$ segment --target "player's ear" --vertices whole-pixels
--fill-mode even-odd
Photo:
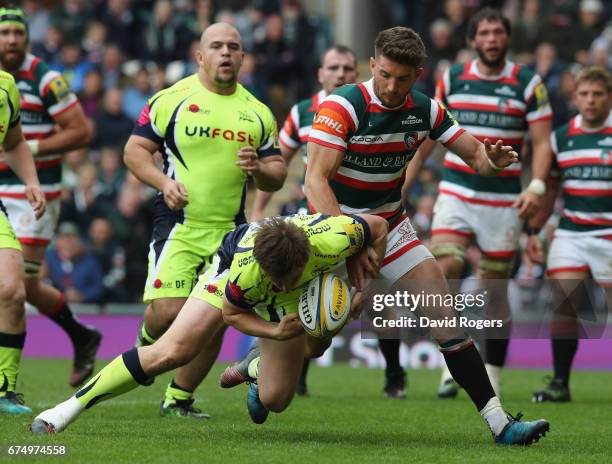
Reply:
[[[417,68],[416,69],[416,78],[419,79],[424,71],[424,69],[423,67],[419,67]]]
[[[370,68],[373,76],[375,74],[376,66],[377,63],[375,58],[371,57],[370,58]]]
[[[202,65],[203,63],[203,58],[201,50],[197,49],[194,54],[195,61],[196,61],[198,65]]]

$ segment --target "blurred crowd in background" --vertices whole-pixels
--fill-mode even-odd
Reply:
[[[198,70],[192,57],[203,28],[219,20],[235,25],[241,33],[246,54],[239,81],[273,110],[280,127],[293,103],[317,91],[316,73],[320,53],[334,43],[333,18],[326,3],[295,0],[25,0],[18,3],[28,15],[31,51],[65,75],[95,128],[96,136],[89,148],[68,153],[64,165],[64,192],[58,239],[48,252],[45,275],[71,299],[70,288],[78,288],[74,298],[89,303],[140,302],[147,271],[148,242],[152,227],[152,192],[127,172],[122,160],[122,149],[146,100],[159,90]],[[484,5],[499,8],[511,19],[514,28],[510,54],[512,60],[531,65],[545,81],[549,91],[554,113],[554,127],[561,125],[576,113],[571,101],[574,74],[581,66],[595,64],[612,68],[612,2],[599,0],[389,0],[381,2],[380,12],[387,25],[406,25],[420,32],[428,48],[427,68],[417,88],[432,96],[436,80],[450,64],[467,61],[473,56],[465,41],[468,17]],[[442,164],[440,156],[432,156],[412,189],[406,206],[422,239],[427,239]],[[476,262],[479,250],[471,249],[467,261]],[[300,191],[290,184],[284,187],[297,196]]]

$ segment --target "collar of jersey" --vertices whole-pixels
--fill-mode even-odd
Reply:
[[[497,75],[490,76],[488,75],[483,75],[479,70],[477,66],[477,60],[475,59],[471,61],[469,69],[469,73],[476,75],[479,79],[495,81],[504,78],[508,78],[512,77],[513,67],[514,69],[514,63],[506,59],[506,63],[502,71]]]
[[[584,132],[591,133],[595,133],[600,131],[608,127],[612,127],[612,110],[608,116],[606,120],[602,126],[596,128],[592,128],[582,127],[582,122],[583,118],[579,113],[575,118],[575,127],[579,129]]]
[[[401,104],[395,107],[389,107],[385,106],[377,96],[374,91],[373,86],[373,77],[369,80],[362,83],[368,92],[371,98],[371,102],[382,108],[389,110],[396,110],[402,108],[406,103],[407,96]]]

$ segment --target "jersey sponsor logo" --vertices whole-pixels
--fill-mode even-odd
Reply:
[[[600,146],[612,146],[612,137],[609,137],[609,136],[599,141],[598,142],[597,144]]]
[[[32,88],[27,82],[23,81],[19,81],[16,86],[19,90],[28,91],[32,91]]]
[[[191,113],[198,114],[206,115],[210,114],[211,110],[209,109],[204,109],[200,108],[197,104],[191,104],[187,107],[187,111]]]
[[[62,76],[52,80],[49,85],[51,90],[56,97],[58,101],[62,101],[70,96],[70,88]]]
[[[246,132],[242,131],[235,132],[233,129],[223,129],[216,127],[215,128],[208,126],[185,126],[185,135],[192,137],[197,136],[211,138],[222,138],[228,141],[247,142],[251,145],[255,145],[255,138]]]
[[[414,153],[396,155],[378,155],[380,156],[373,155],[361,156],[353,154],[347,153],[344,158],[344,161],[350,164],[360,167],[394,167],[403,168],[411,160],[414,155]]]
[[[380,142],[384,141],[382,136],[369,136],[365,135],[367,136],[354,136],[349,139],[349,143],[373,143]]]
[[[547,90],[544,84],[540,83],[535,86],[534,91],[534,96],[535,94],[536,101],[538,108],[548,105],[549,102]]]
[[[243,121],[254,122],[254,120],[250,114],[244,111],[240,111],[239,109],[238,113],[239,117],[239,121]]]
[[[400,236],[394,244],[387,250],[386,254],[389,255],[393,251],[400,247],[417,239],[416,231],[413,229],[409,223],[405,222],[400,227],[398,230]]]
[[[246,266],[255,262],[255,258],[254,255],[249,255],[251,256],[244,257],[237,260],[238,264],[238,267],[242,267]]]
[[[516,91],[507,85],[503,85],[502,87],[499,87],[494,90],[494,94],[495,93],[499,95],[502,95],[510,97],[516,97]]]
[[[603,163],[608,164],[612,164],[612,151],[610,151],[602,150],[601,157]]]
[[[601,179],[607,179],[612,178],[612,166],[572,166],[563,170],[563,180],[572,179],[582,180]],[[612,165],[612,160],[608,151],[608,157],[603,161],[608,164]]]
[[[311,236],[320,234],[328,231],[331,230],[331,226],[328,224],[324,224],[320,226],[308,228],[305,232],[305,234],[307,238]]]
[[[423,119],[417,117],[413,115],[409,115],[409,116],[401,121],[402,126],[403,125],[408,125],[419,124],[423,123]]]
[[[408,150],[415,149],[418,144],[418,136],[416,132],[409,132],[404,135],[404,142]]]
[[[340,258],[340,255],[336,254],[322,254],[315,251],[314,254],[314,256],[322,259],[328,259],[335,260]]]
[[[337,133],[342,134],[343,132],[343,124],[327,116],[323,115],[318,115],[313,123],[318,124],[323,124],[335,130]]]
[[[172,281],[163,281],[158,278],[153,283],[153,287],[156,289],[168,289],[175,288],[179,289],[181,288],[185,288],[186,283],[184,279],[180,280]]]

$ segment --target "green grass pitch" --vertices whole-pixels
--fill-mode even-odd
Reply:
[[[0,416],[0,462],[127,463],[324,463],[382,463],[391,462],[414,463],[563,463],[608,462],[612,453],[612,374],[600,372],[576,372],[572,379],[574,403],[537,405],[530,402],[531,391],[542,385],[543,371],[505,371],[502,400],[507,410],[513,413],[523,410],[526,419],[547,418],[551,423],[551,431],[544,439],[528,448],[503,448],[494,445],[488,430],[463,391],[456,400],[438,400],[435,395],[439,372],[422,370],[409,372],[410,385],[407,400],[384,399],[381,394],[383,371],[337,366],[330,368],[312,367],[309,378],[310,398],[296,398],[288,410],[281,414],[271,414],[265,425],[257,426],[250,422],[245,404],[246,386],[224,391],[217,386],[217,380],[223,366],[217,366],[198,391],[196,404],[214,416],[208,421],[194,421],[158,417],[159,402],[170,375],[161,376],[152,387],[137,389],[123,396],[95,406],[64,432],[54,436],[32,436],[27,429],[31,417]],[[37,412],[67,398],[72,393],[67,384],[69,361],[24,359],[19,388],[26,396],[27,403]],[[68,446],[67,455],[59,457],[11,457],[7,455],[7,445],[56,444]]]

